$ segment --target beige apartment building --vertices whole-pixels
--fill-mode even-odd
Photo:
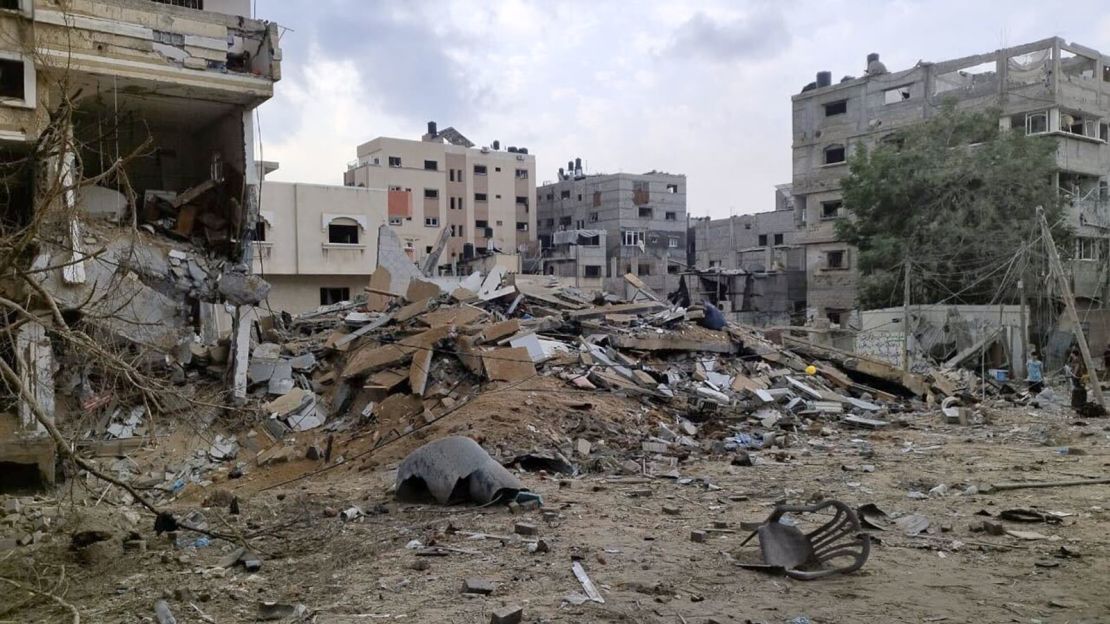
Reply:
[[[267,303],[270,311],[300,313],[312,310],[319,306],[350,300],[362,293],[376,264],[378,228],[386,222],[387,195],[385,190],[342,186],[266,181],[262,185],[259,218],[254,243],[253,272],[264,276],[272,286]]]
[[[502,151],[499,140],[480,148],[451,127],[438,131],[435,122],[429,122],[427,133],[419,140],[378,137],[357,147],[357,161],[351,163],[344,175],[344,184],[349,187],[384,190],[387,194],[388,223],[398,235],[414,261],[421,262],[432,250],[443,230],[448,230],[449,240],[439,262],[441,273],[456,273],[454,264],[492,249],[502,254],[517,256],[516,266],[520,267],[524,257],[539,254],[535,245],[536,217],[535,157],[525,148],[509,147]]]

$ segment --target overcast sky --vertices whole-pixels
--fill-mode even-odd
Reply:
[[[773,186],[791,180],[790,97],[825,68],[835,77],[862,74],[867,53],[877,51],[892,72],[910,67],[919,60],[940,61],[1055,36],[1110,53],[1110,15],[1098,0],[1076,0],[1062,7],[1050,2],[888,1],[838,0],[761,2],[551,1],[504,0],[462,2],[343,0],[260,0],[256,16],[284,25],[282,75],[273,99],[260,107],[261,157],[281,163],[269,179],[338,184],[358,145],[379,135],[418,139],[430,119],[459,130],[478,145],[527,146],[536,157],[540,182],[555,179],[557,168],[580,156],[592,173],[661,171],[687,174],[689,213],[718,217],[773,209]]]

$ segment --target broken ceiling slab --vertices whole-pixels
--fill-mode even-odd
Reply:
[[[410,282],[405,295],[405,299],[411,302],[415,302],[439,296],[442,291],[438,284],[420,279],[414,277]]]
[[[482,282],[481,287],[476,291],[480,299],[487,300],[491,293],[501,288],[502,282],[506,272],[505,268],[496,266],[490,270]]]
[[[400,323],[422,314],[430,309],[434,304],[435,300],[430,298],[411,303],[393,312],[392,315],[393,320]]]
[[[518,332],[521,327],[521,323],[519,319],[510,319],[487,326],[476,338],[476,343],[481,344],[491,342],[495,342]]]
[[[409,371],[398,369],[389,369],[376,372],[369,376],[364,384],[364,388],[373,389],[381,389],[390,391],[397,386],[409,378]]]
[[[459,287],[470,291],[476,294],[480,289],[483,282],[483,278],[480,272],[476,271],[470,274],[459,283]]]
[[[528,353],[533,363],[539,363],[545,361],[548,357],[543,348],[537,335],[533,333],[512,338],[508,343],[514,348],[524,348]]]
[[[429,276],[435,276],[439,261],[441,256],[450,239],[451,232],[448,228],[444,227],[440,232],[438,239],[424,259],[424,262],[421,268],[424,275]]]
[[[391,300],[391,296],[380,293],[391,292],[392,279],[389,270],[383,266],[379,265],[370,277],[366,307],[368,311],[384,312],[388,307]]]
[[[724,353],[729,354],[737,352],[737,346],[727,337],[714,340],[708,339],[686,339],[667,334],[635,336],[614,335],[609,338],[617,348],[646,351],[679,351]]]
[[[608,314],[636,314],[654,312],[667,308],[667,305],[657,302],[650,302],[621,304],[589,308],[581,310],[571,310],[566,313],[567,317],[572,320],[579,320],[592,319],[602,317]]]
[[[500,348],[482,352],[482,360],[487,376],[490,380],[499,381],[515,382],[534,377],[537,373],[529,352],[526,348]]]
[[[433,353],[432,349],[428,348],[424,349],[418,349],[413,355],[409,376],[410,387],[413,394],[422,396],[426,388],[428,376],[432,361]]]
[[[784,334],[782,338],[783,345],[791,350],[808,356],[833,362],[843,369],[861,373],[903,386],[908,391],[918,396],[924,396],[928,391],[928,385],[923,377],[903,370],[884,362],[834,348],[816,345]]]
[[[268,413],[283,417],[301,409],[310,401],[314,399],[311,392],[300,388],[294,388],[286,393],[262,405],[263,410]]]
[[[411,279],[424,279],[424,275],[405,251],[400,239],[394,231],[386,224],[379,226],[378,237],[378,246],[377,267],[384,267],[391,278],[391,285],[389,291],[402,293],[407,292]]]
[[[434,311],[423,314],[418,320],[424,323],[430,327],[449,325],[461,326],[466,325],[486,316],[486,312],[478,308],[467,305],[460,305],[455,307],[441,308]]]

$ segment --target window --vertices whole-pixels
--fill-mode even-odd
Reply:
[[[599,213],[597,212],[591,212],[588,216],[588,221],[592,223],[597,222],[599,217]]]
[[[593,206],[598,208],[601,204],[601,192],[596,190],[593,194]]]
[[[641,218],[652,218],[653,212],[650,207],[640,207],[638,210],[638,216]]]
[[[449,181],[454,182],[455,180],[455,171],[452,167],[449,170]]]
[[[1025,125],[1026,123],[1026,134],[1038,134],[1048,132],[1048,111],[1040,111],[1026,114]]]
[[[204,10],[204,5],[203,0],[152,0],[154,1],[163,4],[198,10]]]
[[[456,208],[456,198],[454,197],[450,197],[449,200],[449,209],[453,209],[452,210]]]
[[[767,235],[765,234],[762,234],[758,235],[758,240],[757,245],[762,247],[767,245]]]
[[[675,275],[680,274],[681,270],[681,266],[676,264],[669,264],[667,267],[667,273],[671,275]]]
[[[438,227],[439,223],[438,217],[425,217],[424,222],[425,227]]]
[[[501,172],[501,167],[495,167],[495,172]]]
[[[439,195],[437,189],[424,189],[424,198],[429,199],[437,199]]]
[[[529,175],[527,169],[515,169],[515,175],[516,179],[528,179]]]
[[[484,220],[476,220],[475,223],[475,227],[478,229],[484,229],[488,227],[488,221]]]
[[[554,227],[555,221],[553,218],[550,218],[546,220],[546,225],[549,227]]]
[[[554,199],[554,195],[552,191],[552,193],[547,193],[546,198],[549,202],[550,201]]]
[[[399,226],[403,225],[403,217],[395,216],[390,216],[388,222],[390,226]]]
[[[474,196],[474,200],[477,202],[483,202],[487,201],[487,194],[485,193],[475,193]]]
[[[320,288],[320,305],[331,305],[350,300],[350,290],[346,287],[336,287],[334,288]]]
[[[456,231],[456,227],[454,224],[450,224],[452,225],[449,225],[449,236],[451,237],[455,237],[457,236]]]
[[[835,164],[845,162],[846,158],[845,146],[836,144],[828,146],[824,150],[824,164]]]
[[[668,193],[671,194],[677,194],[678,192],[678,188],[679,188],[677,184],[667,184],[666,187]]]
[[[457,208],[460,210],[464,209],[464,198],[462,197],[458,197],[457,200]]]
[[[576,220],[575,223],[575,228],[578,229],[583,229],[585,228],[585,224],[584,220]]]
[[[645,236],[645,231],[627,230],[622,231],[622,246],[639,246],[644,244]]]
[[[826,268],[831,269],[842,269],[847,268],[846,259],[846,252],[842,250],[826,251]]]
[[[424,170],[438,171],[438,165],[437,161],[433,160],[424,160]]]
[[[911,85],[903,85],[903,86],[892,88],[884,91],[884,104],[893,104],[904,101],[909,100],[911,96]]]
[[[674,237],[670,237],[668,240],[668,247],[671,248],[678,248],[679,244],[679,239]]]
[[[637,205],[647,204],[650,200],[649,185],[647,181],[633,181],[633,203]]]
[[[824,104],[825,117],[828,117],[845,114],[847,111],[847,100],[841,100],[827,103]]]
[[[667,211],[669,212],[665,212],[665,220],[668,221],[677,221],[676,212],[672,211]]]
[[[266,222],[260,218],[256,224],[255,233],[255,242],[266,242]]]
[[[577,201],[580,202],[583,200],[583,196],[580,192],[578,195],[577,193]]]
[[[843,202],[840,200],[821,202],[821,219],[824,220],[838,218]]]
[[[526,222],[518,222],[517,221],[516,226],[517,231],[528,231],[528,223]]]
[[[597,278],[601,277],[601,265],[584,265],[584,272],[583,276],[589,278]]]
[[[600,235],[598,235],[587,237],[579,235],[578,242],[579,246],[592,247],[600,247]]]
[[[27,100],[25,88],[25,65],[22,60],[14,59],[0,59],[0,98],[21,100],[25,101]]]
[[[1087,237],[1076,237],[1075,258],[1079,260],[1099,260],[1099,249],[1101,245],[1102,239]]]
[[[521,205],[528,206],[528,200],[527,196],[516,196],[515,199],[516,204]]]
[[[398,168],[402,166],[402,162],[400,157],[392,156],[388,156],[388,167]]]
[[[560,198],[563,199],[569,199],[570,197],[570,190],[564,190],[560,192]]]
[[[329,243],[340,244],[359,244],[359,226],[356,224],[351,225],[333,222],[328,225],[328,239]]]
[[[1110,124],[1103,122],[1099,122],[1099,138],[1105,142],[1110,141]]]
[[[569,216],[559,217],[559,224],[565,226],[569,226],[572,222],[572,218]]]
[[[828,310],[826,313],[826,317],[830,323],[838,326],[841,324],[842,316],[841,311]]]
[[[638,275],[652,275],[652,265],[650,264],[642,263],[638,265]]]
[[[501,226],[503,225],[503,221],[501,220],[497,220],[496,223],[497,226]]]
[[[721,266],[721,261],[719,260],[710,260],[709,264],[710,268],[719,267]]]
[[[500,194],[496,194],[495,197],[495,199],[501,199],[501,195]]]
[[[460,238],[464,236],[464,226],[460,223],[457,227],[457,234]]]
[[[777,234],[774,234],[773,241],[774,245],[782,245],[784,242],[784,236],[781,232]]]
[[[474,165],[473,169],[474,175],[487,175],[487,167],[484,165]]]

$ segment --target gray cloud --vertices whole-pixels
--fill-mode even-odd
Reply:
[[[698,58],[720,62],[729,62],[770,56],[786,47],[790,39],[783,16],[778,10],[768,9],[755,12],[744,17],[725,21],[718,21],[701,12],[695,14],[675,30],[666,53],[685,58]]]

